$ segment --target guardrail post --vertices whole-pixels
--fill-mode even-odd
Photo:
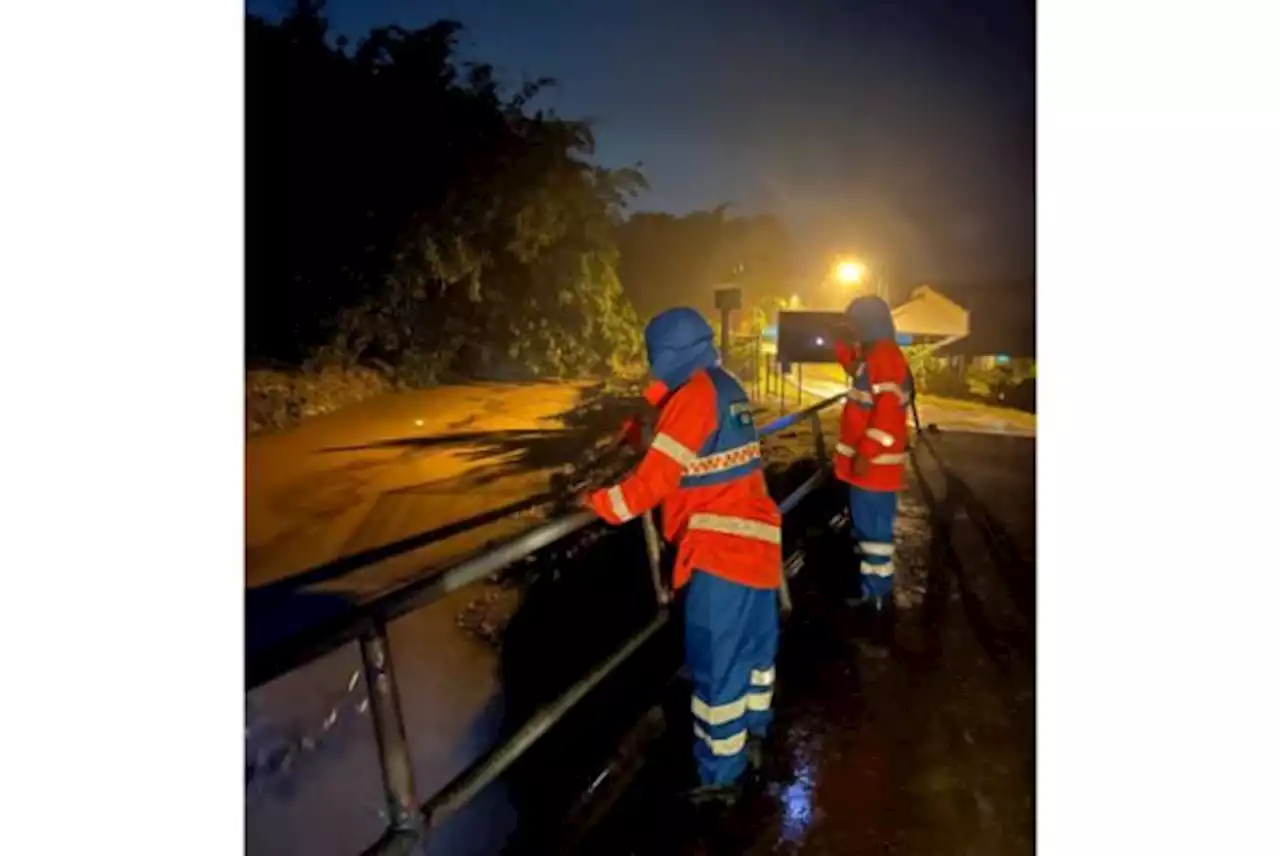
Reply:
[[[761,337],[758,333],[753,340],[753,384],[755,395],[757,401],[761,400],[761,368],[760,364],[761,360]]]
[[[670,600],[670,596],[663,583],[661,572],[661,538],[657,530],[652,510],[643,514],[642,521],[647,555],[656,599],[659,606],[666,606]]]
[[[789,585],[787,570],[784,563],[782,570],[778,592],[779,602],[779,609],[781,617],[785,619],[792,612],[793,606]]]
[[[661,608],[670,602],[670,595],[663,583],[661,573],[662,539],[657,529],[652,510],[642,514],[642,524],[647,555],[656,601]],[[651,423],[645,421],[641,433],[643,443],[647,446],[652,442],[653,428]]]
[[[828,461],[822,429],[820,416],[818,411],[814,411],[809,418],[811,429],[814,437],[815,455],[820,468],[825,467]]]
[[[385,625],[379,622],[376,629],[361,636],[360,644],[370,708],[379,755],[380,767],[391,828],[398,831],[414,829],[420,825],[412,768],[398,690],[391,661],[390,648]]]
[[[786,415],[786,386],[787,376],[783,369],[781,362],[775,357],[775,371],[777,379],[778,394],[779,400],[779,413],[780,417]]]

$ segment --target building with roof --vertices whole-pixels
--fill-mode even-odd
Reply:
[[[923,285],[913,290],[907,301],[894,308],[893,315],[901,344],[932,344],[930,355],[947,359],[957,365],[992,366],[1016,360],[1035,360],[1034,290],[1030,288],[1007,289],[979,288],[965,289],[963,298],[953,299],[935,286]]]

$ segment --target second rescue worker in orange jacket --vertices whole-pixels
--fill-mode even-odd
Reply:
[[[834,465],[836,477],[849,485],[851,526],[858,563],[857,586],[850,585],[849,600],[870,603],[879,611],[890,602],[893,587],[894,525],[897,508],[897,492],[903,488],[907,443],[907,412],[914,389],[907,361],[896,343],[895,329],[890,309],[880,297],[866,296],[853,300],[846,310],[854,343],[837,342],[835,355],[853,380],[841,418],[841,425]]]
[[[661,504],[664,536],[678,547],[673,576],[674,588],[684,591],[686,661],[693,678],[694,753],[701,783],[692,795],[695,799],[733,800],[750,758],[755,759],[770,722],[778,623],[776,591],[781,581],[781,514],[767,491],[750,401],[738,381],[720,366],[711,327],[697,311],[681,307],[658,314],[644,330],[652,381],[644,397],[661,411],[650,448],[632,475],[620,484],[591,494],[586,503],[610,524],[621,524]]]

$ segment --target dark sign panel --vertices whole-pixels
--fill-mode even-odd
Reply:
[[[738,287],[722,287],[715,289],[715,308],[719,310],[737,310],[741,309],[741,289]]]
[[[803,363],[837,363],[834,346],[839,336],[848,338],[847,323],[843,312],[795,311],[784,311],[778,313],[778,360],[784,364]]]

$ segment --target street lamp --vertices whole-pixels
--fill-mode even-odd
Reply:
[[[873,278],[867,264],[852,258],[845,258],[837,261],[832,269],[831,278],[840,285],[846,288],[865,285],[869,279]],[[874,283],[871,283],[871,292],[877,295],[882,295],[883,287],[882,277],[877,269],[874,275]]]
[[[866,268],[864,264],[854,260],[841,260],[836,263],[833,272],[834,279],[843,285],[849,286],[861,283],[866,274]]]

